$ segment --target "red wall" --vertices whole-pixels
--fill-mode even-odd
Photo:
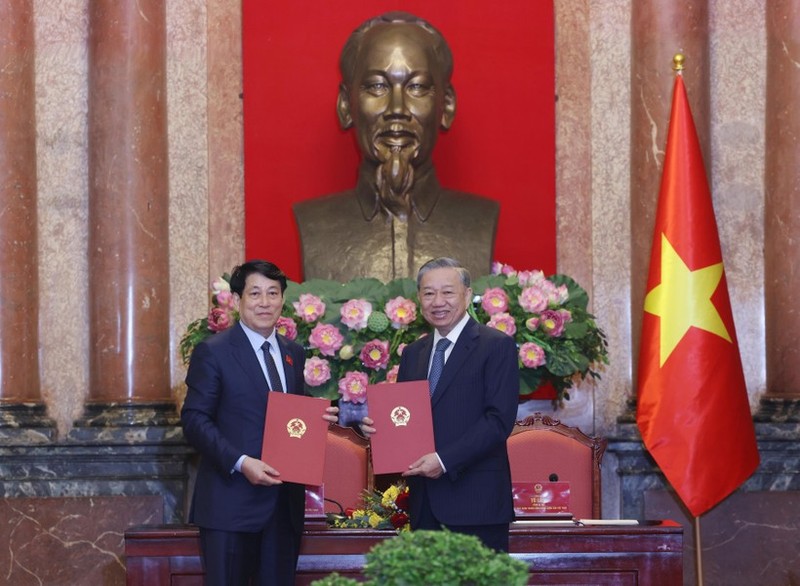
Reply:
[[[300,246],[291,206],[294,202],[354,187],[359,155],[352,132],[340,131],[334,108],[339,82],[338,55],[348,35],[366,18],[391,10],[404,9],[430,21],[447,38],[455,58],[453,81],[457,96],[457,112],[451,131],[441,134],[433,155],[440,180],[447,187],[491,197],[502,204],[494,258],[522,269],[542,269],[547,275],[555,271],[554,19],[552,0],[457,1],[405,0],[394,2],[379,0],[303,1],[243,0],[246,258],[262,257],[277,263],[292,280],[301,280]]]

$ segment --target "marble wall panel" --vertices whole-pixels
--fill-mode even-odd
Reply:
[[[161,497],[155,496],[134,497],[46,498],[21,498],[0,500],[0,521],[5,530],[0,533],[0,573],[3,583],[18,586],[74,586],[80,584],[101,584],[105,586],[125,585],[124,532],[129,526],[163,522]]]
[[[736,494],[700,518],[700,540],[702,547],[702,570],[705,583],[732,586],[795,584],[800,580],[800,541],[795,537],[800,529],[800,494],[784,492],[750,492]],[[682,524],[684,528],[684,584],[697,584],[696,545],[693,521],[676,503],[672,494],[660,491],[647,491],[645,495],[645,508],[648,518],[669,518]]]

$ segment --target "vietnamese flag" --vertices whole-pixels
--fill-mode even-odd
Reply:
[[[682,77],[679,73],[675,80],[671,113],[644,306],[638,375],[637,423],[646,447],[692,515],[700,516],[732,493],[758,467],[759,457],[730,304],[715,217],[701,152]]]

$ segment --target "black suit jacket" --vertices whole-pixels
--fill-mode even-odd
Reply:
[[[427,494],[433,513],[440,522],[446,525],[502,524],[513,520],[513,508],[510,470],[506,444],[516,418],[519,389],[518,357],[514,340],[506,334],[479,324],[470,318],[451,352],[431,401],[436,451],[448,471],[436,480],[419,477],[409,477],[411,523],[422,507],[422,493]],[[434,335],[429,335],[404,348],[397,380],[402,381],[426,379]]]
[[[256,354],[239,323],[199,343],[193,352],[186,378],[188,389],[181,416],[184,433],[188,441],[201,455],[189,520],[203,527],[218,530],[252,532],[260,531],[272,515],[281,494],[290,503],[291,531],[302,533],[304,510],[304,486],[288,483],[272,487],[252,485],[240,472],[231,472],[242,453],[260,459],[265,417],[270,391]],[[304,354],[302,347],[279,335],[278,341],[287,383],[287,393],[304,394],[303,374]]]

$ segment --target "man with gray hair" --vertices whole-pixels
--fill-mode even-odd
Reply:
[[[508,551],[508,525],[513,519],[512,485],[506,444],[516,417],[519,388],[518,358],[514,340],[508,335],[478,323],[467,314],[467,308],[472,301],[469,273],[457,260],[437,257],[420,267],[417,280],[421,312],[434,329],[433,335],[426,336],[404,348],[397,381],[429,380],[435,444],[435,452],[423,455],[410,463],[403,476],[408,477],[411,529],[446,529],[477,536],[488,546],[498,551]],[[361,429],[365,434],[380,433],[370,417],[362,419]]]

